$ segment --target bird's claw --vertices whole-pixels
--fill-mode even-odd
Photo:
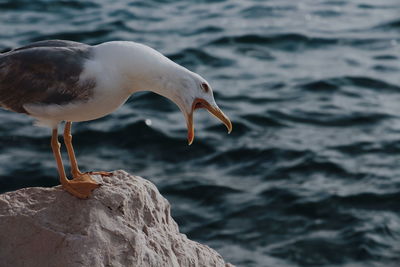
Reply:
[[[89,198],[93,190],[101,186],[102,185],[98,183],[92,179],[90,175],[86,174],[84,174],[71,180],[63,181],[61,182],[64,189],[70,193],[71,194],[79,198],[84,199]]]

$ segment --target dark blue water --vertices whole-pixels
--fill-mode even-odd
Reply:
[[[215,90],[216,101],[235,123],[233,133],[228,136],[223,125],[203,111],[196,113],[196,138],[193,146],[187,147],[185,122],[177,107],[166,99],[151,93],[135,95],[118,111],[103,119],[74,125],[74,142],[82,170],[107,170],[124,169],[134,174],[143,176],[155,183],[172,204],[174,216],[183,232],[193,239],[215,248],[229,261],[239,266],[399,266],[400,256],[400,0],[346,0],[194,1],[100,1],[0,0],[0,51],[42,39],[67,39],[94,44],[111,40],[134,40],[154,47],[172,59],[207,78]],[[59,183],[49,143],[49,129],[33,127],[31,118],[0,110],[0,192],[31,186],[51,186]]]

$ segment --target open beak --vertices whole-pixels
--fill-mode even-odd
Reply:
[[[188,142],[190,146],[191,145],[194,139],[194,130],[193,115],[195,110],[198,109],[203,108],[207,109],[210,113],[223,122],[227,128],[229,134],[232,130],[232,124],[228,117],[222,112],[216,104],[213,105],[209,103],[205,100],[200,98],[196,98],[193,102],[191,110],[187,117],[188,138]]]

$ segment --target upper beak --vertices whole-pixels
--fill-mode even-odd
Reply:
[[[219,108],[216,104],[213,105],[209,103],[205,100],[200,98],[196,98],[193,102],[192,107],[190,112],[187,116],[188,139],[189,146],[190,145],[191,145],[194,139],[194,130],[193,115],[195,110],[200,108],[204,108],[206,109],[213,115],[224,123],[227,128],[229,134],[232,130],[232,124],[230,120]]]

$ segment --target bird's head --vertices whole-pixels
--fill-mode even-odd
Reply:
[[[121,88],[127,88],[129,94],[140,91],[151,91],[168,98],[178,105],[185,117],[188,129],[188,141],[190,145],[193,141],[194,137],[194,129],[193,114],[196,109],[204,108],[224,123],[230,133],[232,129],[232,125],[229,119],[220,109],[215,102],[212,89],[208,82],[201,76],[175,63],[157,51],[147,46],[133,42],[127,42],[115,41],[102,44],[98,46],[99,51],[98,56],[105,62],[104,66],[110,66],[109,74],[115,73],[117,67],[123,78],[117,80],[122,81]],[[109,76],[105,75],[106,79]]]
[[[166,84],[165,88],[167,92],[167,97],[177,104],[185,118],[188,130],[188,137],[187,135],[189,146],[194,141],[194,122],[193,118],[195,110],[200,109],[206,109],[211,114],[220,120],[227,128],[229,134],[232,130],[232,124],[230,120],[221,110],[216,103],[214,97],[212,88],[206,80],[199,75],[182,68],[176,79],[172,79]]]

